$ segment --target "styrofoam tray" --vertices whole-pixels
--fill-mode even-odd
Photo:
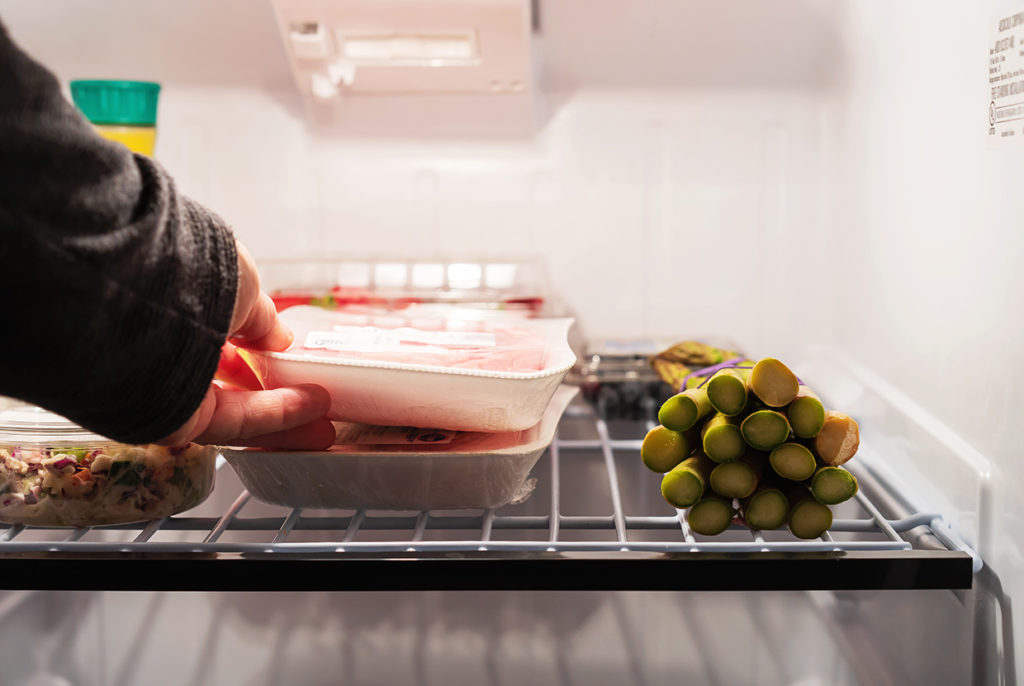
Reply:
[[[524,499],[533,489],[527,482],[528,474],[552,440],[561,415],[579,390],[575,386],[561,386],[556,390],[539,423],[527,430],[497,434],[461,433],[448,445],[337,445],[328,451],[306,452],[276,452],[244,448],[223,448],[222,453],[251,494],[268,503],[294,508],[350,508],[418,510],[472,508],[493,508]]]
[[[530,372],[511,372],[454,368],[357,359],[314,357],[286,352],[280,353],[244,350],[243,354],[266,389],[311,383],[326,387],[332,398],[330,419],[381,425],[438,428],[466,431],[502,432],[528,429],[539,422],[553,394],[577,359],[567,341],[572,319],[530,319],[528,326],[543,337],[546,352],[544,368]]]

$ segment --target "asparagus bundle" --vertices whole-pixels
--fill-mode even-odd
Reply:
[[[702,498],[709,482],[709,478],[715,466],[714,462],[696,450],[693,455],[680,463],[664,475],[661,485],[661,491],[665,500],[677,508],[684,509],[692,506]]]
[[[649,432],[642,445],[641,456],[647,467],[662,474],[661,494],[674,508],[689,509],[688,520],[694,532],[712,536],[725,530],[738,511],[746,525],[756,529],[774,529],[786,524],[798,538],[817,538],[833,523],[830,507],[856,496],[858,485],[854,475],[840,467],[854,455],[859,445],[859,429],[855,420],[840,412],[826,410],[819,397],[779,360],[769,357],[756,362],[743,360],[739,354],[689,342],[666,350],[657,358],[672,369],[672,379],[687,388],[668,399],[658,412],[661,425]],[[739,510],[734,509],[733,500],[738,500]]]

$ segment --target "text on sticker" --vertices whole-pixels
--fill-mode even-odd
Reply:
[[[408,328],[390,329],[381,329],[373,327],[353,327],[335,326],[333,331],[314,331],[307,333],[304,347],[343,351],[371,352],[409,350],[411,346],[420,352],[447,352],[447,348],[482,347],[495,347],[496,341],[494,333],[439,331],[422,331]]]

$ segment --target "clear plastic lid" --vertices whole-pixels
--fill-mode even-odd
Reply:
[[[63,447],[95,447],[116,444],[112,441],[89,431],[61,416],[39,407],[31,405],[20,405],[0,412],[0,446],[13,447],[29,446],[34,447],[56,446]]]

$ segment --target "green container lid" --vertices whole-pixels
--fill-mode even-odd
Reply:
[[[110,80],[77,80],[70,83],[70,89],[74,103],[93,124],[152,126],[156,124],[158,98],[160,87],[158,83],[134,81]]]

